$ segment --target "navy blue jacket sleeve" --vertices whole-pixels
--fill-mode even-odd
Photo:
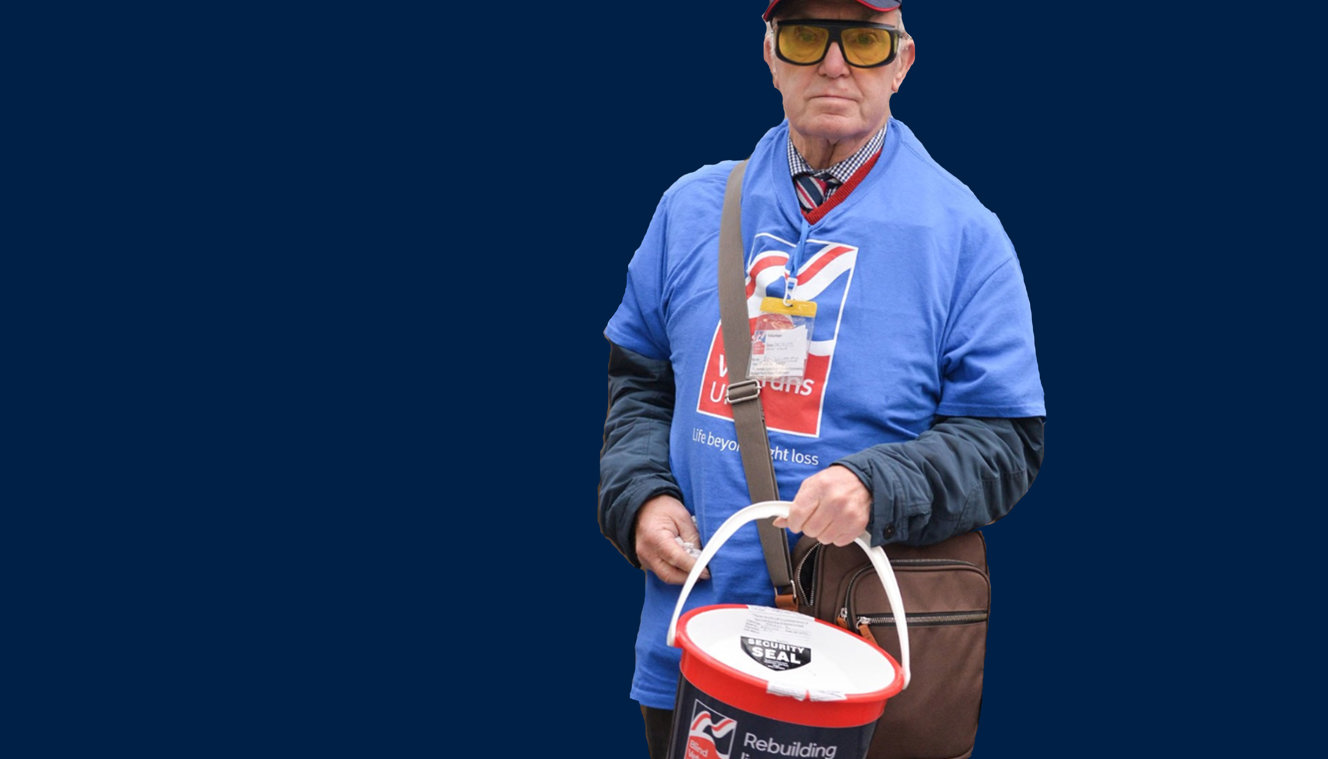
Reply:
[[[1012,418],[940,417],[931,428],[912,441],[874,446],[835,462],[852,470],[872,493],[873,510],[868,527],[874,545],[893,542],[926,546],[991,523],[1005,516],[1032,485],[1044,458],[1045,423],[1042,417]]]
[[[640,566],[634,547],[635,518],[642,505],[652,497],[666,493],[682,500],[682,495],[669,467],[669,443],[675,392],[672,368],[668,360],[655,360],[611,343],[608,370],[608,402],[600,460],[600,477],[598,497],[598,519],[601,532],[634,566]]]
[[[938,417],[933,427],[912,441],[877,445],[834,462],[853,471],[873,495],[873,510],[867,527],[874,544],[898,542],[924,546],[987,525],[1005,516],[1032,485],[1044,458],[1045,419],[957,417]],[[640,567],[634,548],[635,517],[642,504],[659,494],[683,498],[669,467],[669,435],[674,403],[674,383],[670,362],[646,357],[610,343],[609,395],[600,465],[598,519],[602,533],[634,565]]]

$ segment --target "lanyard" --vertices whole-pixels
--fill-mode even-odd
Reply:
[[[784,272],[785,280],[785,289],[783,297],[784,306],[790,305],[793,299],[793,294],[797,285],[797,274],[801,269],[805,255],[807,242],[810,229],[810,225],[806,218],[802,216],[799,238],[798,242],[787,260]]]

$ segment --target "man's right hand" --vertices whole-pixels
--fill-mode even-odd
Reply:
[[[685,582],[696,560],[677,540],[700,547],[700,536],[691,515],[681,501],[669,495],[660,495],[649,500],[642,506],[637,515],[635,530],[635,548],[637,557],[643,568],[649,570],[666,583],[679,585]],[[710,577],[708,568],[699,576],[703,579]]]

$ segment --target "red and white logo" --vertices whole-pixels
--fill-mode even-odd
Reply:
[[[805,372],[801,382],[762,382],[762,403],[768,429],[810,437],[818,437],[825,395],[840,323],[859,249],[855,246],[820,240],[808,240],[805,260],[798,271],[795,299],[816,301],[817,309]],[[759,315],[761,299],[768,296],[783,297],[785,286],[785,268],[796,244],[768,234],[756,236],[746,279],[746,288],[749,325]],[[716,325],[701,385],[697,409],[699,413],[732,420],[732,412],[726,400],[729,378],[720,325]]]
[[[720,714],[698,700],[695,704],[689,729],[685,759],[729,759],[732,751],[737,724],[735,720]]]

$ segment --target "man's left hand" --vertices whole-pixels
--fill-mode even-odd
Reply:
[[[821,544],[848,545],[866,530],[872,503],[871,494],[854,473],[845,467],[833,465],[804,480],[793,500],[787,519],[776,519],[776,526],[785,527],[818,540]]]

